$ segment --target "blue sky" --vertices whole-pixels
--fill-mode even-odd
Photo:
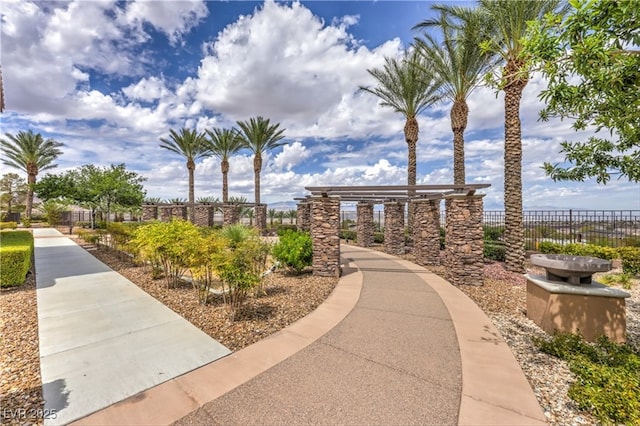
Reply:
[[[149,197],[187,197],[187,174],[184,159],[159,147],[159,138],[167,136],[169,129],[231,127],[237,121],[260,115],[282,124],[288,145],[268,154],[262,173],[262,202],[273,203],[305,195],[304,186],[335,185],[389,185],[406,183],[406,145],[402,134],[403,117],[379,105],[376,97],[358,90],[359,86],[374,84],[366,69],[382,66],[385,56],[396,56],[409,45],[414,35],[410,28],[430,14],[431,1],[306,1],[298,2],[102,1],[32,2],[21,0],[2,0],[2,68],[7,108],[1,118],[2,134],[31,129],[65,144],[55,173],[90,163],[103,166],[120,163],[146,177],[145,188]],[[561,140],[585,140],[589,132],[575,133],[567,122],[553,121],[541,123],[537,119],[541,105],[536,95],[546,86],[544,80],[534,75],[525,91],[522,103],[524,209],[561,208],[640,209],[640,185],[615,180],[603,187],[592,182],[553,182],[540,170],[544,161],[558,162]],[[484,86],[469,98],[470,116],[465,138],[467,182],[492,184],[484,200],[486,209],[501,209],[503,197],[503,98]],[[419,117],[418,182],[425,185],[453,182],[449,103],[441,102]],[[252,157],[245,151],[231,158],[230,195],[253,198]],[[196,163],[196,197],[221,196],[221,175],[218,159],[209,158]],[[12,170],[0,165],[0,175]]]

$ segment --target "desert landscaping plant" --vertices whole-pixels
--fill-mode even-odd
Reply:
[[[311,266],[313,254],[312,239],[308,233],[295,231],[285,231],[279,238],[279,242],[274,245],[273,250],[273,257],[284,265],[292,269],[298,274],[302,272],[306,267]]]

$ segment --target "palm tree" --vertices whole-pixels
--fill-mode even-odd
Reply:
[[[57,167],[53,162],[63,152],[59,149],[63,144],[52,139],[44,140],[41,134],[34,134],[30,129],[28,132],[20,131],[16,136],[6,133],[7,140],[0,138],[0,147],[5,156],[2,161],[6,165],[19,169],[27,173],[27,178],[28,188],[25,212],[25,217],[30,220],[32,215],[33,201],[33,186],[35,185],[38,173],[41,171]]]
[[[488,72],[490,65],[490,55],[481,49],[480,44],[483,39],[486,28],[482,19],[483,15],[475,12],[475,10],[458,8],[457,14],[466,17],[460,22],[453,22],[448,11],[449,7],[436,5],[431,8],[440,12],[439,17],[422,21],[413,29],[424,29],[432,27],[440,28],[442,41],[425,32],[423,35],[424,39],[416,38],[415,43],[416,49],[423,55],[425,62],[430,63],[433,71],[442,84],[440,89],[443,96],[453,102],[450,114],[453,135],[454,167],[454,184],[465,184],[465,175],[464,132],[467,126],[469,110],[466,100],[471,93],[480,83],[483,76]]]
[[[289,223],[292,224],[294,219],[297,219],[297,210],[292,210],[294,209],[290,210],[289,210],[286,215],[288,217],[290,221]]]
[[[229,157],[237,152],[243,147],[242,140],[239,136],[237,130],[233,129],[223,129],[215,128],[212,130],[207,130],[208,140],[207,139],[208,150],[221,161],[222,181],[222,202],[226,204],[229,200],[228,193],[228,187]]]
[[[254,180],[255,186],[254,190],[255,196],[254,200],[256,204],[260,204],[260,175],[262,167],[262,154],[270,150],[272,150],[285,144],[285,142],[280,142],[284,137],[284,129],[279,129],[280,123],[271,125],[269,120],[259,116],[256,118],[252,118],[248,121],[236,121],[239,128],[239,134],[243,142],[243,147],[249,149],[254,155],[253,163],[254,167]]]
[[[438,93],[439,82],[435,79],[428,66],[422,62],[422,58],[415,50],[411,52],[406,52],[401,59],[385,58],[384,68],[368,70],[369,74],[374,77],[379,86],[373,88],[360,86],[360,90],[366,91],[379,97],[382,101],[380,105],[392,108],[405,117],[404,135],[408,148],[408,174],[407,181],[408,185],[415,185],[417,165],[416,152],[419,130],[417,116],[427,108],[441,99]]]
[[[177,132],[171,128],[169,139],[164,138],[160,138],[160,146],[185,158],[189,176],[188,203],[193,205],[195,199],[194,192],[194,181],[195,161],[206,156],[210,155],[206,145],[206,138],[204,133],[193,130],[182,128]],[[189,208],[189,216],[192,223],[195,219],[195,211],[191,205]]]
[[[277,217],[277,211],[274,209],[268,209],[267,215],[270,221],[270,228],[273,228],[274,219]]]
[[[523,53],[523,41],[526,37],[528,21],[543,19],[545,14],[555,11],[560,4],[560,0],[480,0],[478,10],[491,25],[491,34],[482,44],[484,49],[498,57],[503,64],[498,81],[498,88],[505,92],[505,122],[504,171],[505,238],[506,253],[505,264],[507,270],[523,274],[525,256],[522,197],[522,151],[520,109],[522,93],[529,79],[529,69],[526,58]]]

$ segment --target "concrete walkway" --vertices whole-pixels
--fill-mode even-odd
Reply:
[[[230,351],[120,275],[116,273],[55,229],[34,229],[40,359],[45,413],[51,414],[44,424],[51,425],[66,424],[227,355]]]
[[[409,262],[376,251],[342,245],[343,275],[330,298],[314,312],[278,333],[244,349],[79,420],[76,424],[169,424],[175,421],[177,425],[249,424],[477,424],[528,425],[545,424],[545,418],[523,373],[508,347],[484,313],[464,294],[441,278]]]

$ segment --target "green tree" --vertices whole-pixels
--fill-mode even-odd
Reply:
[[[73,203],[89,208],[93,211],[104,212],[108,220],[113,207],[132,208],[137,208],[144,202],[145,193],[142,184],[146,179],[134,172],[127,171],[124,163],[107,167],[98,167],[94,165],[85,165],[77,169],[71,170],[61,175],[46,175],[35,187],[35,193],[44,200],[65,199]]]
[[[593,128],[598,133],[607,129],[609,138],[598,135],[579,142],[563,142],[561,152],[571,165],[566,167],[555,164],[545,164],[545,172],[555,180],[582,181],[587,178],[595,178],[598,183],[606,184],[612,176],[625,177],[634,182],[640,181],[640,34],[640,6],[637,1],[621,0],[572,0],[570,13],[565,16],[558,14],[549,15],[542,21],[530,22],[530,36],[526,44],[526,50],[531,54],[533,65],[539,68],[548,80],[548,86],[539,97],[547,104],[540,114],[541,119],[545,121],[552,117],[574,120],[572,127],[577,131]]]
[[[501,60],[502,66],[499,73],[488,76],[498,89],[504,91],[505,131],[504,160],[505,243],[506,249],[505,268],[511,272],[524,273],[525,246],[523,220],[522,185],[522,150],[520,108],[522,93],[529,80],[530,69],[523,43],[527,35],[527,22],[542,19],[548,13],[556,11],[560,4],[560,0],[479,0],[478,12],[484,15],[483,19],[491,25],[490,37],[483,41],[482,46],[485,51]],[[465,16],[459,16],[462,20]]]
[[[229,202],[228,187],[229,157],[237,152],[243,147],[242,140],[239,136],[237,130],[233,129],[223,129],[216,128],[206,131],[208,136],[207,143],[209,151],[221,161],[222,183],[222,200],[225,204]]]
[[[195,162],[199,159],[210,155],[207,146],[206,137],[204,133],[193,130],[182,128],[177,132],[171,128],[169,138],[160,138],[160,146],[185,158],[188,172],[188,203],[193,204],[195,199],[194,190],[194,174],[196,166]],[[195,211],[191,205],[189,208],[189,216],[192,223],[195,219]]]
[[[239,134],[242,140],[243,147],[251,151],[254,156],[253,162],[255,187],[254,190],[255,198],[254,200],[256,204],[260,204],[260,175],[262,168],[262,155],[268,151],[275,149],[286,143],[281,141],[284,137],[284,133],[285,129],[279,129],[280,123],[271,124],[269,120],[259,116],[256,118],[251,118],[247,121],[236,121],[239,128]]]
[[[270,222],[270,228],[273,228],[274,222],[274,221],[277,217],[278,213],[275,209],[268,209],[267,214],[268,217]]]
[[[416,185],[417,162],[416,157],[416,149],[419,131],[417,116],[430,106],[440,100],[438,92],[440,84],[435,78],[429,65],[422,60],[422,56],[415,51],[406,52],[401,59],[385,57],[385,65],[381,68],[367,70],[376,81],[378,85],[374,88],[361,86],[360,90],[370,93],[381,99],[380,105],[391,108],[405,117],[404,135],[408,148],[408,170],[407,185]]]
[[[28,187],[25,214],[26,218],[30,221],[32,215],[33,201],[33,185],[35,185],[38,173],[41,171],[53,168],[57,166],[54,162],[62,152],[59,148],[63,146],[63,144],[52,139],[45,140],[40,133],[35,134],[30,130],[26,132],[21,131],[14,135],[6,133],[7,139],[0,139],[0,147],[5,157],[1,160],[4,164],[23,171],[27,173],[27,181]]]
[[[6,208],[6,212],[11,213],[16,206],[24,203],[28,192],[28,187],[24,179],[15,173],[8,173],[3,175],[0,181],[0,192],[1,190],[0,200],[2,208]]]
[[[440,34],[434,36],[426,32],[422,33],[422,38],[415,38],[415,45],[419,53],[424,56],[424,62],[429,63],[433,72],[441,82],[440,91],[442,95],[453,103],[450,112],[451,127],[453,134],[453,142],[454,184],[465,184],[464,132],[467,126],[469,110],[467,102],[467,98],[481,82],[483,76],[488,72],[490,65],[490,56],[479,47],[487,27],[482,15],[471,9],[461,9],[456,12],[464,16],[464,20],[456,20],[452,14],[448,12],[449,7],[437,5],[431,8],[440,12],[439,17],[425,20],[416,25],[413,29],[423,29],[436,28],[440,30]]]

